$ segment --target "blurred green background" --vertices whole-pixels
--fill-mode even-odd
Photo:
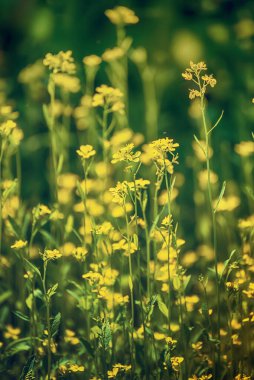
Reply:
[[[37,101],[26,96],[25,88],[17,80],[20,70],[39,59],[43,58],[47,52],[56,53],[60,50],[72,50],[75,59],[79,66],[79,75],[83,80],[82,59],[85,55],[94,54],[101,55],[106,48],[115,46],[115,28],[104,15],[106,9],[119,5],[124,5],[134,10],[141,20],[137,25],[127,27],[127,32],[133,39],[133,47],[143,46],[148,50],[149,63],[155,71],[157,94],[160,103],[159,120],[160,136],[168,135],[180,143],[180,164],[178,169],[186,178],[178,200],[181,205],[180,218],[185,230],[191,234],[193,227],[193,177],[192,158],[194,154],[192,149],[193,135],[197,130],[198,121],[193,112],[188,95],[189,82],[183,80],[180,73],[189,65],[189,61],[206,60],[209,73],[213,73],[218,81],[217,86],[209,91],[209,115],[214,123],[224,109],[224,116],[212,139],[215,152],[212,166],[220,179],[242,184],[238,190],[243,201],[238,211],[238,216],[244,215],[248,212],[240,159],[234,152],[234,145],[243,140],[250,140],[254,122],[254,107],[251,100],[254,95],[254,2],[234,0],[198,0],[194,1],[180,0],[141,0],[125,1],[95,0],[0,0],[0,77],[6,81],[4,85],[8,98],[12,99],[20,114],[19,123],[25,135],[21,153],[23,177],[22,194],[27,203],[35,203],[48,197],[47,172],[46,159],[49,151],[41,144],[34,144],[36,136],[38,142],[43,142],[43,137],[47,132],[41,109],[42,103],[47,101],[46,82],[44,95]],[[142,87],[135,66],[130,62],[129,84],[130,88],[130,126],[136,131],[145,132],[144,116],[142,111],[143,101]],[[98,74],[97,82],[102,83],[107,80],[102,68]],[[74,105],[78,105],[81,93],[72,99]]]

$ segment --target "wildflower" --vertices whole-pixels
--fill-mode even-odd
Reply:
[[[133,151],[134,145],[135,144],[132,143],[128,144],[124,147],[119,149],[119,151],[113,154],[113,158],[111,162],[113,164],[123,161],[132,162],[137,163],[135,162],[139,162],[139,158],[141,154],[141,152],[139,151],[135,153]]]
[[[113,243],[112,247],[114,251],[119,250],[123,250],[125,251],[125,255],[132,254],[136,251],[137,251],[137,245],[132,242],[128,242],[124,239],[121,239],[119,242],[115,243]]]
[[[102,55],[102,59],[105,61],[110,62],[118,59],[124,56],[124,50],[122,48],[118,47],[114,47],[113,49],[107,49]]]
[[[18,339],[21,332],[21,329],[19,328],[14,328],[13,326],[9,325],[6,326],[6,331],[4,333],[4,337],[7,339],[11,339],[16,340]]]
[[[254,298],[254,284],[252,281],[251,284],[250,282],[247,290],[243,290],[243,294],[244,294],[249,298]]]
[[[0,124],[0,135],[2,135],[6,137],[8,137],[17,126],[17,124],[12,120],[8,120],[4,122],[5,123]]]
[[[63,89],[63,91],[73,93],[77,93],[80,89],[80,83],[79,79],[73,76],[68,75],[63,73],[56,73],[58,74],[54,74],[52,78],[53,78],[55,84]]]
[[[217,212],[224,211],[232,211],[239,206],[241,202],[240,201],[239,197],[235,196],[231,195],[233,196],[223,197],[219,202],[219,204],[217,208]],[[215,201],[214,204],[215,206],[217,203],[217,201]]]
[[[238,225],[239,228],[243,230],[246,229],[250,229],[254,228],[254,215],[249,216],[248,218],[239,220]]]
[[[91,67],[95,67],[99,66],[102,60],[99,56],[95,55],[90,55],[88,56],[87,56],[83,58],[83,62],[86,66]]]
[[[234,379],[235,380],[251,380],[251,376],[248,376],[244,374],[239,374],[235,376]]]
[[[184,359],[183,357],[176,356],[174,356],[170,358],[171,363],[172,367],[172,368],[175,372],[179,372],[180,371],[180,367],[181,363],[185,360]]]
[[[63,375],[69,373],[74,373],[83,372],[85,371],[85,367],[82,365],[80,365],[72,363],[67,362],[67,363],[60,365],[58,369],[60,373],[61,374]]]
[[[58,54],[54,55],[50,53],[47,53],[43,61],[44,65],[49,67],[50,71],[51,69],[54,74],[61,72],[61,73],[74,74],[76,71],[76,67],[74,62],[74,58],[72,56],[72,52],[73,51],[69,50],[65,52],[61,51]]]
[[[62,253],[57,249],[49,250],[47,248],[44,252],[43,256],[43,260],[45,261],[56,260],[62,257]]]
[[[11,247],[11,248],[16,249],[21,249],[27,246],[28,242],[23,240],[17,240]]]
[[[243,157],[246,157],[251,155],[254,154],[254,142],[252,141],[243,141],[238,144],[235,145],[235,152],[239,155]]]
[[[113,9],[109,9],[105,11],[105,14],[112,23],[117,25],[121,25],[134,24],[138,23],[139,19],[132,10],[124,6],[117,6]]]
[[[165,334],[163,333],[158,332],[154,332],[154,339],[160,341],[166,338]]]
[[[214,87],[215,86],[217,82],[215,78],[214,79],[213,75],[205,75],[201,77],[206,84],[212,86],[210,87]]]
[[[80,341],[76,336],[75,332],[69,329],[67,329],[66,328],[65,333],[64,339],[66,343],[70,343],[72,345],[76,345],[80,343]]]
[[[112,224],[109,222],[106,221],[104,222],[99,226],[96,226],[96,230],[95,231],[97,235],[108,235],[108,234],[113,228]]]
[[[32,84],[42,78],[43,78],[45,72],[45,68],[42,62],[42,60],[38,60],[34,63],[29,65],[20,71],[18,78],[19,82],[23,83],[24,84]]]
[[[194,351],[198,352],[198,351],[202,350],[203,346],[203,342],[199,341],[195,343],[192,343],[192,347]]]
[[[201,92],[194,89],[189,89],[189,99],[193,100],[194,99],[197,97],[201,97]]]
[[[123,97],[123,93],[118,89],[105,85],[101,85],[101,86],[96,88],[96,92],[93,96],[92,101],[92,106],[95,107],[106,107],[109,113],[110,112],[118,112],[121,114],[125,113],[124,112],[124,108],[125,108],[123,101],[121,100]]]
[[[176,340],[171,337],[166,337],[165,340],[168,346],[170,346],[172,348],[176,345],[177,341],[178,340]]]
[[[124,372],[124,373],[130,370],[131,369],[131,365],[124,365],[119,363],[114,365],[113,366],[112,370],[107,371],[108,378],[116,378],[116,376],[117,376],[119,372]]]
[[[72,255],[79,261],[84,261],[88,252],[84,247],[77,247],[72,251]]]
[[[238,346],[242,345],[242,343],[240,339],[239,341],[239,336],[238,334],[234,334],[231,336],[232,342],[232,344]]]
[[[182,77],[186,80],[191,81],[193,81],[197,87],[197,89],[189,89],[189,99],[202,98],[205,93],[208,85],[212,87],[214,87],[215,86],[217,82],[215,78],[214,78],[212,74],[208,75],[206,74],[201,76],[201,72],[207,70],[206,64],[202,61],[196,64],[191,61],[190,63],[190,67],[186,69],[184,73],[182,73]]]
[[[97,153],[91,145],[82,145],[81,144],[80,149],[76,150],[77,154],[83,159],[85,160],[90,158],[94,156]]]

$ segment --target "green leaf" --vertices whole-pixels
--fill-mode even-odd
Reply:
[[[54,337],[58,332],[61,320],[61,313],[59,312],[55,317],[52,323],[51,328],[51,336]]]
[[[11,291],[7,291],[5,292],[0,295],[0,304],[4,303],[5,301],[9,299],[12,295],[12,292]]]
[[[220,203],[225,191],[226,187],[226,181],[224,181],[221,189],[220,194],[217,201],[216,205],[213,211],[214,211],[214,213],[216,212],[219,205],[219,203]]]
[[[81,343],[85,348],[88,353],[93,357],[95,356],[94,352],[94,348],[91,346],[90,342],[83,338],[79,338],[81,342]]]
[[[25,321],[30,322],[30,321],[29,317],[22,313],[23,312],[17,311],[12,312],[19,318]]]
[[[162,314],[167,318],[168,318],[168,313],[169,315],[168,308],[164,302],[159,298],[158,299],[157,304],[158,302],[158,307]]]
[[[47,290],[47,294],[50,299],[54,294],[55,294],[58,287],[58,283],[55,284],[50,288]]]
[[[22,234],[21,233],[21,229],[20,227],[16,222],[10,215],[8,218],[8,222],[9,221],[12,231],[17,239],[19,239],[20,238]]]
[[[25,302],[29,310],[32,310],[33,296],[32,294],[28,294],[30,295],[26,298]]]
[[[30,350],[31,346],[31,338],[21,338],[23,339],[14,340],[16,341],[12,342],[6,347],[5,354],[7,357],[12,356],[20,352]]]

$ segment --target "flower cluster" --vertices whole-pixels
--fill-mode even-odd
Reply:
[[[54,74],[59,73],[74,74],[76,71],[76,66],[74,62],[74,58],[72,56],[72,52],[73,51],[69,50],[65,52],[61,51],[55,55],[51,53],[47,53],[43,61],[44,65],[49,67],[49,68]]]
[[[95,107],[104,107],[106,108],[108,112],[117,112],[123,115],[125,106],[122,100],[123,96],[123,93],[118,89],[106,85],[102,85],[96,88],[96,92],[93,97],[92,100],[92,106]]]
[[[191,100],[196,98],[197,97],[201,97],[205,94],[207,86],[215,87],[213,86],[215,86],[217,82],[213,75],[208,75],[206,74],[202,75],[202,72],[207,70],[207,68],[206,64],[202,61],[196,64],[191,61],[190,63],[190,67],[186,69],[184,73],[182,73],[182,76],[185,80],[194,82],[197,87],[197,89],[190,89],[189,92],[189,97]]]
[[[138,23],[139,19],[135,14],[134,11],[124,6],[117,6],[113,9],[109,9],[105,11],[105,14],[113,24],[120,25],[134,24]]]

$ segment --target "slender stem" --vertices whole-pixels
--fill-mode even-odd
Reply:
[[[212,220],[213,241],[214,257],[214,265],[216,280],[216,287],[217,309],[217,336],[219,342],[220,340],[220,318],[221,320],[220,313],[220,281],[218,271],[217,245],[216,217],[215,212],[213,206],[213,201],[211,185],[211,172],[209,154],[209,150],[210,146],[209,141],[209,137],[205,113],[204,94],[201,90],[201,98],[200,103],[202,116],[202,120],[205,136],[205,145],[207,176],[207,181],[208,193],[209,203]],[[218,345],[218,371],[220,364],[220,342]]]
[[[125,201],[124,202],[124,210],[125,214],[126,230],[127,234],[128,250],[129,273],[130,277],[131,286],[129,286],[130,290],[131,300],[131,353],[132,369],[132,373],[134,373],[135,358],[134,357],[134,306],[133,287],[133,276],[132,267],[131,252],[131,248],[130,235],[128,218],[126,206]]]
[[[45,299],[46,313],[46,320],[48,336],[47,343],[47,374],[48,380],[50,380],[51,368],[51,363],[52,359],[51,354],[51,334],[50,315],[50,301],[49,297],[47,293],[46,284],[46,277],[47,265],[47,261],[45,261],[44,264],[44,269],[42,282],[43,286],[44,295]]]

